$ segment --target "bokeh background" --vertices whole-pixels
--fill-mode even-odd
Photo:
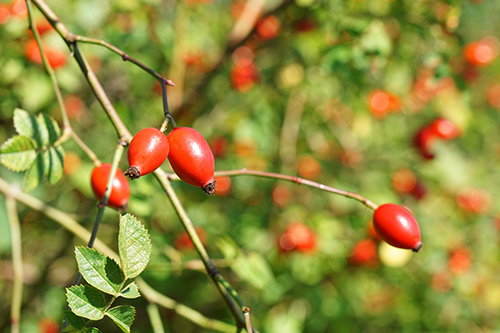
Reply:
[[[242,176],[220,179],[217,195],[211,198],[193,186],[175,181],[175,188],[221,272],[239,292],[251,311],[253,325],[264,332],[496,332],[500,329],[499,200],[500,103],[499,0],[301,0],[289,1],[167,0],[47,0],[48,4],[73,33],[105,39],[178,84],[168,90],[170,108],[179,126],[194,127],[208,139],[216,158],[216,171],[246,168],[299,176],[362,195],[379,204],[390,202],[406,205],[415,213],[422,232],[423,249],[417,254],[392,248],[378,241],[370,227],[372,211],[356,201],[303,186],[270,179]],[[156,289],[210,317],[233,322],[224,302],[201,268],[195,252],[183,238],[182,224],[153,176],[130,182],[132,193],[128,210],[146,224],[153,241],[153,257],[142,277]],[[25,277],[21,332],[57,332],[54,324],[62,321],[66,288],[77,272],[72,248],[83,243],[48,218],[19,204]],[[61,119],[51,82],[37,61],[22,0],[0,2],[0,143],[15,135],[12,118],[15,107]],[[153,78],[106,49],[95,45],[80,45],[119,114],[133,134],[145,127],[158,127],[163,119],[161,89]],[[116,133],[58,34],[47,27],[42,37],[51,53],[72,126],[103,162],[111,162],[117,140]],[[94,165],[72,141],[65,143],[65,176],[55,187],[44,182],[30,194],[71,215],[90,230],[98,208],[90,187],[90,173]],[[0,331],[9,333],[12,280],[11,245],[4,200],[0,204]],[[165,332],[199,332],[203,330],[168,310],[161,311]],[[115,210],[107,209],[98,237],[115,249],[118,218]],[[133,332],[152,331],[146,312],[147,303],[143,298],[129,302],[138,310]],[[22,183],[23,176],[0,167],[0,176],[12,183]],[[105,320],[97,326],[106,333],[117,329]],[[47,24],[37,11],[36,19],[40,28]],[[259,13],[256,24],[251,19],[252,11]],[[128,168],[125,157],[119,168]],[[299,231],[295,238],[283,235]]]

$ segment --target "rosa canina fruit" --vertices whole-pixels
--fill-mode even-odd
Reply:
[[[155,128],[145,128],[136,134],[131,141],[128,150],[128,157],[129,167],[125,173],[130,179],[135,179],[155,171],[166,159],[169,153],[169,143],[167,138],[163,132]]]
[[[112,183],[112,188],[107,205],[108,206],[118,209],[125,208],[128,202],[130,194],[130,188],[127,179],[121,170],[117,168],[115,177]],[[104,163],[94,168],[91,175],[91,185],[95,195],[98,200],[102,200],[106,189],[112,165],[108,163]]]
[[[177,127],[172,130],[167,137],[169,142],[170,148],[168,159],[174,171],[180,179],[189,184],[202,188],[208,194],[212,195],[215,190],[214,169],[214,156],[207,142],[201,134],[193,128],[185,127]]]
[[[383,204],[376,209],[373,216],[373,222],[375,230],[382,240],[397,248],[410,249],[417,253],[421,249],[422,245],[419,226],[413,215],[406,209],[399,205],[388,203],[390,204]]]

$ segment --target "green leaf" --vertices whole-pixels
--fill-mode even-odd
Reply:
[[[64,151],[62,147],[51,147],[48,151],[44,153],[45,163],[46,168],[45,169],[45,176],[49,183],[53,185],[57,183],[63,176],[64,158]]]
[[[135,311],[134,307],[126,305],[121,305],[123,306],[118,306],[111,309],[105,314],[112,319],[119,327],[123,332],[130,332],[130,328],[134,320],[135,316]]]
[[[39,127],[38,126],[37,118],[26,111],[19,109],[15,109],[13,119],[14,126],[18,134],[22,135],[27,137],[34,138],[35,128]]]
[[[51,184],[55,184],[63,177],[63,167],[64,151],[61,146],[56,148],[52,147],[38,154],[34,162],[26,173],[23,185],[23,190],[28,192],[36,188],[43,179],[47,179]]]
[[[38,116],[38,123],[42,137],[42,141],[44,145],[53,145],[57,141],[61,134],[59,126],[55,120],[51,117],[45,114],[41,113]]]
[[[67,293],[66,293],[68,305],[71,308],[72,312],[81,317],[96,321],[102,319],[104,316],[104,312],[106,305],[104,295],[99,290],[87,285],[80,285],[67,288]]]
[[[37,154],[34,162],[28,170],[25,175],[22,188],[23,188],[23,191],[28,192],[32,190],[38,186],[44,175],[44,164],[45,162],[42,154]]]
[[[91,328],[87,328],[83,331],[86,333],[101,333],[103,332],[98,329],[94,327],[89,327]]]
[[[151,247],[151,243],[149,235],[147,231],[140,221],[130,214],[120,216],[119,245],[119,252],[122,269],[127,279],[133,278],[139,275],[146,267],[150,259]]]
[[[15,136],[4,142],[0,148],[0,163],[4,164],[8,168],[12,170],[17,172],[27,170],[32,164],[35,159],[37,154],[35,150],[36,146],[35,142],[28,137],[24,136]]]
[[[94,287],[104,292],[114,296],[119,294],[121,285],[124,280],[121,270],[117,263],[112,259],[101,254],[97,250],[86,247],[80,246],[75,248],[75,254],[79,270],[86,281]]]
[[[127,286],[120,292],[120,296],[121,296],[125,298],[132,299],[137,298],[141,296],[137,286],[135,282],[132,282]]]
[[[51,117],[42,113],[38,114],[38,118],[21,109],[16,109],[14,112],[14,126],[19,134],[33,139],[36,143],[38,148],[52,145],[57,141],[61,134],[60,128],[56,121]]]
[[[69,323],[73,328],[78,329],[83,329],[85,326],[85,319],[76,315],[76,314],[71,311],[65,311],[65,315]]]

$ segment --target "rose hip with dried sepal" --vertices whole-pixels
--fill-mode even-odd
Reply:
[[[207,194],[212,195],[215,191],[214,168],[214,156],[207,142],[201,134],[193,128],[185,127],[177,127],[172,130],[167,137],[169,142],[170,148],[168,159],[174,171],[180,179],[189,184],[202,188]]]
[[[128,150],[128,157],[129,167],[125,173],[130,179],[135,179],[155,171],[166,160],[169,153],[169,143],[167,138],[163,132],[155,128],[145,128],[136,134],[131,141]]]
[[[389,203],[390,204],[383,204],[376,209],[373,216],[373,222],[375,230],[382,240],[397,248],[410,249],[417,253],[421,249],[422,245],[419,226],[415,218],[408,210],[401,206]]]

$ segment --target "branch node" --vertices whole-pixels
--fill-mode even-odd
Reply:
[[[209,268],[208,267],[207,272],[211,278],[215,278],[215,276],[220,274],[220,273],[217,269],[212,263]]]

